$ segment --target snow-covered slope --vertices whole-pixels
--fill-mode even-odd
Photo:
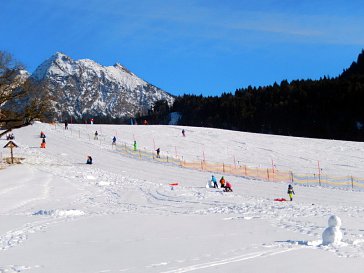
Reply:
[[[155,101],[162,99],[166,100],[171,104],[174,99],[170,94],[150,84],[139,78],[120,64],[116,64],[113,66],[103,66],[91,60],[86,59],[80,60],[74,60],[64,54],[58,52],[40,65],[31,76],[40,81],[47,81],[50,85],[54,101],[54,105],[58,118],[65,116],[73,116],[79,118],[83,115],[96,116],[109,116],[113,118],[127,116],[133,116],[135,113],[149,109]]]
[[[232,183],[234,192],[225,193],[220,189],[204,188],[212,173],[187,169],[153,160],[140,160],[138,156],[125,156],[110,143],[115,134],[117,148],[131,147],[134,139],[138,142],[138,150],[151,150],[160,146],[162,156],[177,154],[192,161],[204,154],[207,160],[217,162],[231,162],[234,158],[252,165],[269,164],[272,157],[280,168],[288,165],[292,170],[305,171],[309,168],[316,168],[317,160],[321,161],[324,172],[363,176],[363,143],[263,135],[215,129],[174,126],[82,125],[70,124],[68,131],[62,126],[36,124],[14,131],[19,148],[14,149],[15,156],[25,157],[23,164],[0,170],[0,272],[48,273],[163,272],[175,273],[188,272],[248,272],[271,273],[293,272],[298,273],[321,273],[362,272],[364,265],[364,192],[329,188],[294,185],[295,194],[292,202],[274,202],[275,198],[287,197],[287,183],[265,181],[226,175],[226,179]],[[341,243],[322,245],[322,235],[332,214],[340,218],[343,224],[339,227],[343,237]],[[46,134],[47,149],[40,149],[40,130]],[[92,155],[95,164],[85,165],[87,155]],[[92,139],[96,129],[99,133],[99,140]],[[8,156],[10,151],[3,149],[2,156]],[[0,139],[0,145],[5,146],[6,140]],[[184,138],[181,133],[182,128],[187,132]],[[219,178],[223,174],[213,173]],[[178,182],[177,187],[169,185]]]

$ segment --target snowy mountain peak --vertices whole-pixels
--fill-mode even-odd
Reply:
[[[130,116],[150,108],[155,101],[163,99],[167,100],[169,104],[173,104],[173,96],[141,79],[122,65],[118,63],[112,66],[103,66],[90,59],[75,60],[61,52],[57,52],[41,64],[33,73],[32,77],[39,81],[48,81],[53,97],[56,98],[53,103],[58,117],[65,116],[74,116],[81,119],[84,115],[117,117]]]
[[[116,68],[131,75],[135,76],[134,74],[122,65],[119,63],[115,63],[114,66]]]

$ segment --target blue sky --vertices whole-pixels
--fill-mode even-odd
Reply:
[[[74,59],[90,58],[103,65],[112,65],[117,62],[122,64],[145,80],[175,95],[186,93],[209,95],[219,95],[223,92],[234,92],[237,88],[272,84],[286,79],[290,81],[296,79],[317,79],[323,76],[337,76],[354,61],[364,47],[364,6],[361,1],[313,0],[262,0],[256,1],[234,0],[63,0],[0,0],[0,50],[7,50],[31,72],[43,61],[59,50]]]

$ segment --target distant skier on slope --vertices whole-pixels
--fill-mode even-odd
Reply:
[[[94,139],[97,140],[98,140],[98,132],[96,131],[94,135]]]
[[[157,155],[155,156],[158,158],[160,158],[160,148],[157,148],[156,151]]]
[[[137,151],[137,143],[134,139],[133,148],[134,149],[132,150]]]
[[[293,186],[290,184],[289,184],[287,192],[290,198],[290,202],[291,201],[293,200],[293,195],[295,195],[295,193],[293,189]]]
[[[43,138],[41,144],[40,148],[41,147],[42,148],[46,148],[46,143],[45,138]]]
[[[87,158],[86,164],[92,164],[92,158],[93,157],[89,156]]]
[[[183,137],[185,137],[185,130],[183,128],[182,133]]]
[[[114,136],[112,140],[112,145],[116,145],[116,137]]]

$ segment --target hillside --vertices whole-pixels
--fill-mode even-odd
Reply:
[[[182,156],[189,161],[200,160],[203,155],[207,161],[232,163],[233,159],[257,167],[268,167],[273,159],[278,169],[289,168],[296,172],[306,172],[317,168],[317,160],[321,162],[322,171],[329,174],[363,176],[363,144],[354,142],[273,136],[204,128],[175,126],[79,125],[70,124],[67,131],[63,125],[36,124],[14,131],[19,148],[15,149],[15,155],[25,158],[22,164],[0,170],[0,270],[4,272],[182,272],[241,272],[242,268],[248,272],[285,272],[287,268],[294,268],[294,272],[359,272],[364,265],[363,192],[294,184],[295,194],[293,202],[274,202],[275,198],[286,197],[287,182],[269,182],[241,176],[225,176],[233,185],[233,193],[226,193],[219,189],[209,189],[204,186],[213,173],[185,168],[151,159],[139,159],[139,153],[128,155],[120,152],[123,147],[132,147],[133,139],[137,141],[139,150],[153,152],[155,147],[160,147],[162,156]],[[342,218],[343,242],[337,245],[321,246],[321,234],[327,226],[327,219],[332,213]],[[46,134],[47,149],[40,149],[40,130]],[[93,155],[93,165],[85,165],[87,155]],[[114,134],[117,138],[116,148],[110,144]],[[99,132],[99,139],[93,140],[95,130]],[[8,150],[2,150],[3,157],[8,156]],[[184,138],[181,133],[182,128],[187,132]],[[6,141],[1,139],[0,144],[5,145]],[[222,173],[214,173],[219,179]]]

